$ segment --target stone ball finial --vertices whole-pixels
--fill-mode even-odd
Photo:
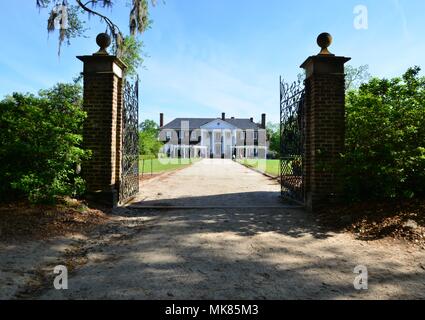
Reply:
[[[109,46],[111,43],[111,37],[106,33],[101,33],[97,35],[96,40],[97,45],[101,48],[100,49],[96,54],[108,54],[106,50]]]
[[[317,41],[318,46],[321,47],[321,53],[320,51],[319,55],[329,55],[331,54],[328,49],[328,48],[332,43],[333,39],[331,35],[331,34],[324,32],[326,33],[322,33],[318,36]]]

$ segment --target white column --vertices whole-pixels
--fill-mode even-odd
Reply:
[[[226,151],[226,132],[225,130],[221,130],[221,134],[223,138],[222,141],[223,139],[223,141],[221,149],[221,153],[225,155]]]
[[[214,130],[211,131],[212,139],[212,143],[211,148],[212,152],[211,152],[213,155],[213,159],[215,155],[215,134]]]

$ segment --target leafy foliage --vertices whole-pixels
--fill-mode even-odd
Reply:
[[[359,89],[348,93],[346,110],[347,114],[346,151],[343,158],[345,183],[349,197],[355,200],[369,198],[411,198],[425,195],[425,77],[419,77],[420,68],[416,67],[408,70],[401,78],[387,79],[372,79],[366,84],[361,85]]]
[[[159,151],[163,144],[158,140],[159,128],[155,121],[151,120],[145,120],[140,124],[139,141],[139,146],[140,154],[146,156],[152,156],[156,157],[159,153]]]
[[[83,11],[78,5],[72,5],[60,10],[66,10],[66,21],[68,28],[59,28],[59,44],[58,53],[60,56],[61,50],[61,46],[64,41],[69,45],[71,40],[80,37],[84,35],[85,30],[85,21],[80,20],[79,16]],[[57,9],[52,9],[49,15],[47,28],[49,33],[53,32],[56,28],[55,23],[59,18],[60,24],[64,23],[65,18],[61,15],[65,13],[63,13]]]
[[[50,9],[47,25],[47,29],[49,33],[54,32],[56,28],[54,23],[58,21],[63,22],[65,18],[68,26],[59,28],[59,52],[64,41],[69,45],[72,39],[83,36],[86,30],[85,25],[88,19],[92,16],[96,16],[106,25],[108,33],[112,36],[113,44],[113,49],[116,55],[126,61],[130,68],[129,73],[133,74],[135,69],[144,61],[139,54],[142,47],[141,42],[136,38],[137,34],[142,34],[151,24],[149,17],[149,0],[132,0],[130,5],[129,22],[129,36],[124,36],[119,26],[113,22],[111,18],[101,12],[103,7],[110,9],[114,7],[114,2],[111,0],[92,0],[88,1],[74,0],[75,4],[69,5],[67,0],[36,0],[37,8]],[[154,7],[156,4],[156,0],[151,0],[150,2]]]
[[[84,187],[83,180],[77,175],[77,167],[89,154],[80,147],[82,140],[82,125],[86,115],[82,110],[81,86],[73,84],[58,84],[53,89],[40,91],[38,96],[27,94],[14,93],[0,102],[0,156],[1,160],[0,165],[0,199],[5,200],[24,196],[33,202],[51,202],[58,196],[67,195],[74,196],[82,192]]]
[[[144,60],[140,53],[142,50],[143,44],[137,37],[133,36],[128,36],[124,38],[122,46],[120,57],[123,62],[127,65],[126,75],[133,76],[137,75],[137,68],[141,66]]]
[[[266,128],[267,126],[267,135],[269,143],[270,143],[269,150],[276,154],[277,156],[280,155],[280,124],[276,124],[271,122],[268,122]]]
[[[354,90],[359,88],[361,84],[362,84],[370,80],[371,76],[368,70],[369,70],[369,66],[367,65],[362,65],[358,67],[355,67],[350,65],[346,65],[345,68],[345,75],[346,83],[345,81],[346,90]]]

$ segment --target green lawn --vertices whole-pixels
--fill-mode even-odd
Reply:
[[[158,159],[142,159],[144,158],[142,155],[139,161],[139,174],[147,174],[156,173],[154,174],[161,173],[176,170],[190,165],[195,162],[199,161],[199,159],[170,159],[166,158]]]
[[[240,159],[242,160],[238,160],[238,162],[246,166],[251,167],[262,172],[264,172],[270,175],[278,177],[280,174],[280,162],[279,160],[261,159]]]

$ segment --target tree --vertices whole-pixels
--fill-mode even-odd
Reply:
[[[425,196],[425,77],[419,77],[420,67],[409,68],[403,76],[391,79],[383,79],[373,78],[368,83],[361,85],[359,89],[350,91],[347,96],[346,117],[346,149],[343,159],[344,177],[348,195],[355,200],[375,198],[395,198]]]
[[[132,74],[137,67],[143,60],[140,55],[139,51],[142,46],[142,42],[137,38],[137,34],[141,34],[150,26],[151,22],[149,18],[149,7],[148,0],[132,0],[129,16],[129,36],[124,36],[120,28],[107,15],[103,14],[99,8],[113,8],[114,4],[113,0],[73,0],[74,4],[69,4],[67,0],[36,0],[36,6],[40,9],[47,9],[50,11],[47,23],[47,29],[49,33],[54,32],[58,27],[59,31],[59,55],[61,46],[65,41],[69,46],[71,39],[83,36],[86,30],[85,25],[89,17],[96,16],[107,26],[107,33],[111,36],[113,44],[113,50],[116,55],[121,58],[130,66],[129,74]],[[151,0],[151,5],[156,5],[156,0]]]
[[[139,135],[139,144],[140,154],[144,156],[156,157],[158,154],[163,144],[158,140],[159,128],[155,121],[151,120],[144,120],[139,126],[140,130]]]
[[[127,66],[126,75],[133,76],[137,74],[137,68],[142,65],[144,60],[141,54],[142,50],[143,44],[137,37],[131,36],[126,36],[123,41],[121,49],[121,54],[120,58]],[[118,52],[113,52],[116,54]]]
[[[59,84],[51,89],[40,91],[38,96],[27,94],[14,93],[0,102],[0,159],[0,199],[7,200],[19,197],[26,197],[33,202],[46,202],[54,201],[57,196],[74,196],[83,192],[84,184],[78,173],[78,168],[81,162],[89,156],[89,152],[85,151],[81,148],[83,123],[86,115],[82,108],[81,86],[73,84]]]
[[[267,135],[269,143],[270,143],[269,150],[276,153],[278,156],[280,153],[280,124],[277,124],[270,122],[268,123],[267,124]]]
[[[368,81],[371,77],[371,76],[368,70],[369,70],[369,66],[367,65],[362,65],[358,67],[357,68],[350,65],[346,65],[345,68],[346,79],[345,86],[346,90],[350,90],[357,89],[361,86],[360,85]]]

